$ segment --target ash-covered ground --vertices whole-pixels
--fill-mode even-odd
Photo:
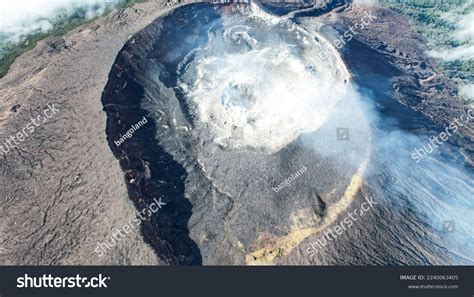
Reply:
[[[411,30],[408,20],[393,11],[363,4],[346,4],[342,1],[318,1],[315,7],[297,3],[233,4],[228,5],[200,3],[171,8],[157,0],[115,12],[62,36],[42,40],[35,49],[21,56],[0,83],[0,140],[21,130],[31,118],[54,102],[60,113],[42,124],[25,141],[4,154],[0,164],[4,199],[0,200],[0,262],[6,264],[142,264],[199,265],[222,264],[387,265],[472,264],[474,260],[473,234],[473,137],[472,111],[456,94],[456,83],[446,78],[433,60],[427,57],[423,38]]]
[[[354,31],[341,52],[333,39],[344,33],[344,22],[331,24],[331,14],[318,18],[310,15],[291,19],[274,15],[255,5],[232,5],[221,7],[199,4],[181,8],[154,23],[132,38],[120,53],[103,97],[109,117],[109,136],[119,134],[135,120],[124,107],[131,103],[155,122],[152,129],[121,149],[113,149],[125,165],[126,170],[134,169],[132,193],[149,201],[158,194],[173,208],[162,210],[146,228],[156,230],[156,234],[145,232],[145,240],[153,242],[155,236],[171,244],[166,257],[174,264],[294,264],[460,264],[472,263],[472,200],[472,170],[467,161],[448,144],[418,165],[410,150],[423,145],[423,134],[440,128],[432,120],[395,100],[399,96],[410,96],[404,86],[395,88],[394,80],[405,78],[390,57],[362,43]],[[345,6],[337,12],[364,23],[366,31],[389,12],[374,8]],[[457,219],[457,234],[442,234],[443,223],[462,212],[466,219]],[[137,168],[124,161],[130,153],[146,165]],[[184,217],[176,207],[189,200]],[[176,169],[182,173],[179,182],[173,174]],[[189,242],[193,248],[183,248],[183,240]],[[164,158],[174,160],[164,164],[160,160]],[[135,178],[138,174],[140,183],[136,186]]]

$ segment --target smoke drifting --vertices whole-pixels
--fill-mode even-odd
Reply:
[[[330,119],[322,130],[328,129],[329,133],[319,133],[314,137],[310,135],[305,139],[305,145],[311,145],[317,154],[334,159],[338,156],[343,169],[360,164],[360,157],[364,150],[370,151],[370,162],[365,172],[365,177],[374,195],[374,200],[379,204],[378,208],[386,207],[398,213],[400,221],[395,220],[387,222],[381,218],[376,224],[399,224],[404,226],[404,231],[414,235],[420,229],[424,235],[429,237],[412,238],[413,242],[417,242],[427,246],[436,246],[450,252],[445,254],[453,263],[474,264],[473,233],[474,220],[472,216],[474,204],[471,198],[474,187],[472,173],[462,165],[451,159],[450,152],[457,150],[447,143],[437,148],[421,162],[416,163],[411,156],[414,148],[425,146],[429,140],[429,134],[416,134],[400,129],[397,118],[382,116],[373,103],[377,101],[371,94],[363,91],[355,86],[348,91],[346,96],[333,111]],[[334,132],[339,127],[349,127],[350,141],[335,140]],[[443,224],[451,220],[456,220],[456,233],[446,235],[443,231]],[[439,260],[434,252],[423,252],[426,259],[433,263]],[[411,245],[402,241],[401,245]]]
[[[465,61],[474,59],[474,1],[470,0],[464,5],[445,14],[443,17],[446,21],[455,27],[451,42],[455,46],[432,50],[428,52],[432,57],[441,59],[448,62],[461,61]],[[474,98],[474,84],[467,84],[459,86],[459,95],[471,102]]]
[[[209,34],[209,40],[207,45],[193,53],[193,61],[186,65],[179,85],[192,105],[199,120],[208,125],[217,142],[226,147],[250,147],[270,151],[277,151],[296,139],[301,133],[315,131],[323,125],[331,110],[344,95],[349,75],[343,64],[336,59],[336,52],[317,63],[316,58],[322,52],[330,53],[332,49],[318,41],[316,37],[289,21],[266,15],[253,3],[249,12],[245,18],[233,16],[223,17],[224,27]],[[231,137],[242,133],[245,137]]]
[[[457,46],[430,51],[430,53],[433,57],[442,59],[446,61],[465,60],[469,60],[474,58],[474,12],[472,9],[473,1],[471,1],[466,5],[445,15],[444,19],[456,27],[453,36],[453,42],[460,44]],[[467,9],[471,10],[468,14],[462,14],[463,9]]]
[[[474,102],[474,84],[467,84],[462,86],[461,86],[459,91],[461,96],[464,98],[466,98],[472,102]]]
[[[378,0],[354,0],[353,2],[356,4],[366,5],[373,6],[377,5],[377,6],[379,5]]]
[[[294,51],[288,50],[283,60],[279,55],[285,54],[285,44],[300,45],[297,35],[315,48],[319,47],[302,32],[295,29],[288,35],[281,24],[278,31],[266,30],[263,20],[257,30],[252,29],[252,22],[224,17],[226,34],[210,29],[208,45],[199,47],[193,54],[193,62],[181,64],[180,86],[192,106],[196,106],[198,123],[204,122],[214,135],[208,139],[228,147],[263,147],[272,154],[281,151],[281,147],[294,142],[313,152],[315,159],[329,161],[334,167],[334,179],[361,171],[382,215],[361,228],[366,228],[383,238],[393,234],[404,257],[397,259],[404,263],[474,263],[472,234],[474,204],[470,197],[473,190],[472,173],[451,159],[450,151],[457,150],[447,143],[418,164],[411,158],[413,150],[427,144],[431,131],[413,133],[402,129],[397,121],[403,120],[405,126],[412,119],[382,114],[377,103],[382,104],[383,99],[374,97],[370,92],[354,84],[348,85],[344,96],[334,101],[321,98],[317,93],[307,92],[306,82],[328,94],[323,77],[313,84],[312,75],[303,75],[314,70],[311,63],[306,63],[305,55],[311,51],[300,50]],[[246,172],[246,176],[264,176],[264,174],[249,173],[255,166],[244,167],[241,159],[232,160],[230,152],[220,155],[209,144],[202,162],[220,191],[239,196],[242,183],[237,179],[228,177],[240,176],[234,172]],[[353,198],[348,198],[332,207],[326,208],[325,226],[329,226],[337,217],[347,211]],[[318,177],[313,179],[308,165],[308,173],[297,182],[310,188],[324,179],[329,166],[318,168]],[[307,117],[316,121],[322,117],[313,117],[315,109],[328,112],[316,129],[306,129]],[[444,222],[456,219],[456,234],[443,234]],[[242,220],[254,222],[258,208],[252,204],[251,210],[242,215]],[[290,97],[280,86],[296,80]],[[260,200],[273,204],[272,197],[266,197],[264,191],[259,191]],[[250,121],[248,115],[256,106],[261,113]],[[338,138],[337,129],[347,130],[347,137]],[[265,165],[265,173],[274,172],[266,162],[255,162]],[[295,171],[291,169],[283,172],[281,181]],[[272,116],[280,105],[286,113]],[[232,135],[233,126],[241,127],[241,131]],[[325,67],[325,63],[316,64],[315,70]],[[300,62],[306,65],[304,69],[298,66]],[[314,101],[316,107],[305,103]],[[253,184],[258,188],[261,182],[257,181]],[[329,70],[320,74],[330,75]],[[275,94],[266,90],[278,90]],[[298,131],[296,136],[288,132]],[[312,181],[304,185],[306,178]],[[270,35],[279,38],[269,39]]]

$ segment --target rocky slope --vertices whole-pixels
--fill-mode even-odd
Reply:
[[[118,53],[130,38],[168,10],[162,1],[152,1],[118,11],[79,28],[62,37],[50,38],[39,43],[35,49],[23,55],[15,62],[6,76],[0,80],[0,145],[4,146],[8,139],[20,131],[29,131],[28,124],[52,104],[60,111],[54,116],[39,125],[12,149],[3,151],[0,160],[0,181],[2,189],[0,204],[0,264],[154,264],[165,263],[154,254],[160,241],[158,237],[153,250],[144,240],[138,228],[123,238],[102,257],[94,252],[98,242],[104,242],[111,237],[115,230],[127,224],[135,215],[135,206],[129,198],[126,185],[131,176],[126,178],[106,139],[106,116],[101,101],[101,96]],[[398,101],[432,119],[434,128],[448,125],[452,118],[465,112],[465,107],[454,95],[455,87],[424,54],[420,36],[411,32],[407,20],[395,13],[382,9],[374,9],[378,20],[356,37],[357,41],[352,46],[361,46],[387,59],[396,70],[391,81],[393,90]],[[343,6],[315,20],[329,24],[343,32],[352,24],[359,22],[367,8],[360,6]],[[473,126],[466,126],[451,140],[464,148],[462,152],[465,158],[472,160]],[[310,263],[302,249],[296,249],[290,256],[280,259],[280,263]],[[368,70],[359,61],[349,67],[361,73],[370,72],[377,73],[377,64]],[[351,52],[343,53],[347,61],[351,61]],[[313,263],[328,264],[323,258]]]
[[[42,123],[12,150],[2,153],[0,160],[2,194],[0,204],[0,264],[159,264],[155,254],[143,241],[137,228],[124,237],[102,258],[94,251],[98,243],[110,238],[116,228],[120,228],[135,216],[135,210],[128,197],[122,172],[107,143],[105,133],[106,118],[100,99],[110,69],[118,52],[130,36],[143,28],[158,16],[166,12],[166,6],[159,1],[153,1],[118,11],[74,30],[65,36],[43,40],[35,49],[23,55],[14,63],[9,72],[0,82],[0,143],[4,146],[5,141],[29,124],[31,118],[41,114],[48,104],[54,104],[59,111],[54,117]]]

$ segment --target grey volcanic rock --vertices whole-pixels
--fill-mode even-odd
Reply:
[[[168,86],[150,80],[150,71],[134,78],[147,90],[143,107],[151,117],[149,129],[156,128],[156,141],[150,141],[149,147],[141,148],[132,143],[116,149],[106,135],[107,129],[126,126],[124,121],[113,122],[135,106],[111,102],[103,107],[100,97],[126,87],[119,75],[131,69],[120,69],[116,59],[120,53],[132,68],[165,71],[132,63],[138,60],[144,62],[153,45],[142,41],[143,48],[132,47],[136,37],[155,39],[162,33],[158,18],[165,13],[165,3],[153,1],[112,13],[63,36],[43,40],[31,51],[18,58],[6,76],[0,80],[0,145],[25,127],[51,103],[59,109],[59,113],[39,126],[13,149],[0,156],[0,181],[2,188],[0,204],[0,264],[197,264],[220,264],[251,263],[258,258],[269,259],[278,264],[402,264],[448,263],[440,250],[433,251],[440,257],[433,259],[423,249],[408,256],[396,245],[396,237],[382,238],[379,234],[392,234],[389,230],[403,227],[403,219],[381,210],[369,213],[353,230],[340,237],[337,249],[324,248],[316,259],[309,258],[305,250],[316,237],[314,230],[307,234],[308,221],[317,221],[331,211],[358,167],[350,166],[343,176],[337,166],[322,156],[311,158],[307,150],[290,145],[280,152],[269,156],[254,151],[247,155],[239,151],[229,152],[199,135],[199,129],[186,133],[192,122]],[[455,87],[424,54],[421,37],[411,31],[406,19],[386,9],[370,8],[378,18],[342,54],[356,81],[365,81],[368,75],[384,74],[390,76],[385,90],[377,94],[392,96],[407,107],[403,112],[418,111],[432,121],[429,127],[416,127],[420,130],[447,124],[466,109],[455,95]],[[340,5],[342,1],[286,2],[270,1],[267,6],[286,14],[295,9],[309,9],[300,13],[314,13],[313,17],[296,19],[307,28],[322,31],[329,39],[334,28],[341,33],[360,20],[367,8],[355,5],[343,6],[319,17],[314,17]],[[143,229],[136,228],[101,257],[95,251],[98,242],[106,242],[117,228],[121,228],[135,216],[135,208],[145,206],[155,194],[179,199],[166,201],[170,207],[143,223]],[[279,201],[271,200],[271,186],[276,184],[305,165],[308,170]],[[472,163],[473,135],[472,126],[466,126],[451,141],[463,148],[462,155]],[[159,144],[165,159],[152,165],[138,153],[154,153]],[[169,193],[146,192],[144,187],[151,178],[157,188],[160,183],[170,185]],[[178,176],[159,171],[165,178],[153,176],[164,164],[176,166]],[[364,184],[355,202],[378,193]],[[313,188],[300,190],[299,186],[316,179]],[[363,150],[352,148],[359,166]],[[255,203],[252,192],[268,191]],[[283,251],[273,246],[282,239],[288,249]],[[373,224],[385,221],[398,221],[400,225]],[[416,229],[413,237],[424,237],[423,230]],[[169,100],[153,101],[157,93]],[[321,23],[330,24],[333,28],[318,28]],[[380,240],[394,245],[377,246]],[[298,231],[286,229],[292,222]],[[287,17],[299,16],[296,11]],[[323,129],[318,133],[333,133]],[[112,89],[105,89],[108,81]],[[347,207],[353,211],[356,204]],[[361,254],[367,248],[369,255]]]
[[[4,145],[6,140],[23,129],[50,104],[54,104],[60,111],[58,115],[41,125],[14,149],[2,155],[0,162],[2,191],[0,203],[0,264],[157,264],[159,260],[148,245],[144,243],[138,228],[124,238],[103,257],[99,257],[94,251],[98,242],[104,242],[109,239],[116,228],[120,228],[135,216],[134,207],[128,197],[123,174],[106,141],[105,128],[105,114],[102,110],[100,97],[108,78],[108,74],[118,52],[129,38],[169,8],[161,1],[150,1],[127,9],[114,12],[89,24],[84,25],[62,37],[48,38],[39,42],[34,49],[18,58],[7,75],[0,80],[0,145]],[[193,2],[188,0],[179,5]]]
[[[206,43],[203,37],[216,30],[219,37],[229,33],[220,27],[221,12],[208,5],[202,4],[181,8],[157,20],[133,37],[121,51],[113,68],[103,98],[109,118],[108,134],[124,133],[127,127],[144,114],[154,123],[150,131],[133,137],[132,141],[113,150],[134,182],[131,186],[132,198],[137,205],[142,200],[149,201],[155,195],[159,195],[171,208],[166,207],[146,225],[145,238],[168,263],[191,264],[254,264],[269,262],[278,251],[283,256],[302,240],[301,236],[332,219],[337,211],[342,210],[352,197],[346,197],[345,192],[353,177],[367,158],[370,145],[369,129],[363,114],[347,100],[341,100],[337,109],[342,117],[329,120],[316,132],[310,132],[280,150],[270,152],[250,147],[229,148],[214,142],[215,134],[208,131],[208,127],[197,120],[196,107],[180,94],[176,79],[193,78],[192,62],[186,62],[192,51]],[[336,127],[352,126],[352,142],[338,142],[335,137]],[[282,39],[284,34],[263,22],[258,31],[269,30],[267,34],[278,34]],[[294,181],[276,193],[275,188],[293,174],[297,175]],[[176,67],[189,70],[191,75],[176,76]],[[151,177],[143,179],[145,168],[151,168]],[[305,144],[305,140],[320,139],[318,144]],[[287,247],[279,248],[279,242],[292,242]],[[221,22],[236,22],[240,21],[229,18]],[[182,25],[177,29],[173,27],[178,21]],[[188,248],[183,247],[183,242],[188,242]],[[133,164],[132,160],[139,160],[138,165]],[[192,206],[191,210],[185,201],[189,201]],[[239,12],[245,14],[245,7]],[[266,42],[264,38],[256,43]]]
[[[351,34],[354,38],[343,47],[341,53],[350,70],[355,82],[360,86],[370,89],[372,97],[377,98],[388,116],[395,116],[401,119],[400,127],[414,133],[440,131],[439,127],[447,127],[456,118],[466,112],[468,108],[461,98],[456,96],[457,86],[445,76],[432,59],[426,56],[423,38],[411,30],[408,20],[403,16],[390,10],[372,6],[350,4],[336,9],[331,12],[312,19],[298,18],[303,24],[313,25],[314,30],[320,32],[333,42],[360,22],[367,12],[376,17],[370,24],[356,34]],[[385,264],[406,265],[445,264],[453,261],[444,248],[431,247],[424,241],[427,237],[426,230],[415,224],[406,236],[407,221],[419,221],[408,209],[401,214],[387,212],[381,206],[376,206],[357,221],[350,232],[345,232],[334,241],[319,249],[316,257],[308,259],[307,247],[323,235],[322,233],[309,237],[287,257],[276,260],[277,265],[311,264],[316,265],[339,265],[342,258],[344,263],[354,265],[381,265]],[[378,182],[380,172],[387,171],[386,166],[372,170],[353,204],[346,210],[346,214],[356,211],[366,199],[387,202],[394,198],[385,192],[392,181],[383,181],[382,185],[383,189],[377,189],[373,186]],[[458,148],[460,152],[452,152],[451,158],[458,156],[462,161],[472,165],[474,158],[473,126],[472,122],[460,128],[460,132],[454,135],[449,141]],[[402,247],[405,241],[417,246],[418,250],[407,253]],[[379,156],[389,162],[400,162],[392,156]],[[455,260],[464,263],[471,263],[461,257]],[[341,216],[334,224],[340,224],[345,216]],[[404,164],[410,171],[413,164]]]
[[[365,63],[364,68],[358,71],[379,74],[388,74],[390,78],[390,85],[385,96],[393,96],[399,102],[405,105],[410,109],[421,113],[434,122],[432,126],[419,128],[422,129],[439,130],[434,126],[448,127],[455,119],[466,113],[469,108],[457,95],[458,85],[446,76],[432,58],[427,56],[425,41],[421,35],[412,31],[408,19],[404,16],[393,11],[375,6],[348,4],[314,20],[333,27],[341,34],[351,31],[349,27],[361,22],[362,18],[367,17],[366,13],[370,11],[374,18],[364,29],[358,30],[358,34],[353,34],[356,41],[351,47],[346,48],[342,53],[351,69],[355,63]],[[465,161],[474,166],[474,127],[472,122],[459,128],[461,132],[454,135],[450,140],[454,144],[461,149]],[[355,57],[352,53],[360,51],[359,43],[373,51]],[[372,56],[381,55],[393,67],[386,67],[382,65]],[[327,37],[331,39],[332,34],[322,26],[319,30],[328,33]],[[364,76],[355,73],[356,78]],[[374,76],[374,83],[377,84],[377,80]]]
[[[120,228],[135,216],[135,209],[128,197],[122,172],[106,141],[105,130],[105,118],[100,99],[110,69],[118,52],[129,37],[165,11],[161,2],[151,2],[115,12],[72,31],[63,37],[49,38],[40,42],[36,48],[17,59],[6,76],[0,80],[0,142],[3,146],[8,137],[22,130],[33,118],[42,113],[48,104],[53,104],[61,111],[55,116],[42,124],[14,149],[0,156],[0,181],[2,189],[0,204],[0,264],[158,264],[159,260],[150,248],[142,240],[138,229],[125,236],[103,258],[94,252],[97,242],[109,239],[116,228]]]

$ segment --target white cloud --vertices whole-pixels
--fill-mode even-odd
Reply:
[[[468,84],[464,85],[461,85],[459,89],[459,93],[462,97],[467,99],[474,100],[474,84]]]
[[[458,29],[455,34],[456,38],[463,41],[472,41],[474,37],[474,12],[472,12],[468,14],[463,16],[458,20],[457,25]]]
[[[430,51],[429,54],[434,57],[448,61],[463,60],[469,60],[474,59],[474,11],[464,15],[459,14],[461,10],[468,7],[468,5],[472,5],[474,1],[469,1],[467,5],[461,8],[443,16],[444,19],[455,25],[456,29],[453,34],[453,39],[461,43],[461,45],[453,48],[444,48]]]
[[[465,44],[467,45],[462,45],[454,48],[438,50],[433,50],[428,53],[433,57],[442,59],[449,62],[451,61],[462,60],[469,60],[474,58],[474,45],[472,44]]]
[[[0,32],[3,40],[14,41],[19,41],[21,35],[35,32],[46,32],[52,29],[52,18],[62,15],[72,15],[78,8],[82,7],[86,9],[86,17],[91,18],[102,14],[107,7],[118,2],[118,0],[69,0],[64,1],[58,0],[2,0],[0,3]]]
[[[378,5],[378,0],[354,0],[353,2],[357,4],[367,5],[371,6]]]

